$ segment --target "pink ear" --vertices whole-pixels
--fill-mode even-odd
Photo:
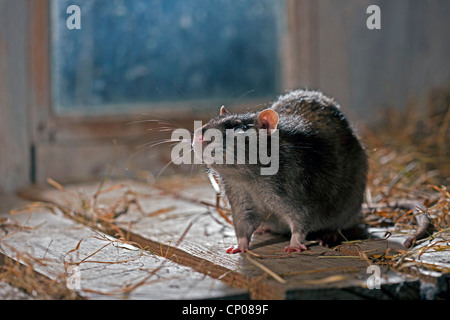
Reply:
[[[279,119],[277,112],[271,109],[266,109],[259,114],[258,119],[258,126],[262,129],[264,129],[268,130],[268,135],[271,135],[277,128],[278,123]]]
[[[222,106],[220,110],[220,115],[223,115],[231,113],[224,107],[226,106]]]

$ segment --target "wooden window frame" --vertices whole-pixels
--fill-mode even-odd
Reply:
[[[30,17],[29,52],[30,98],[30,125],[32,153],[32,182],[43,183],[51,176],[56,164],[59,172],[55,173],[56,177],[62,180],[76,180],[77,172],[69,172],[78,167],[71,162],[70,154],[62,156],[63,160],[57,158],[66,153],[70,153],[76,157],[77,146],[109,144],[112,149],[112,141],[117,141],[125,143],[131,139],[137,144],[145,142],[145,137],[139,141],[139,136],[146,137],[146,133],[156,124],[150,122],[133,125],[126,125],[143,119],[142,114],[89,116],[61,116],[54,113],[52,107],[51,89],[50,10],[50,0],[34,0],[28,2]],[[310,0],[286,0],[287,29],[281,36],[280,57],[282,61],[280,68],[281,87],[287,90],[300,86],[310,86],[318,82],[314,54],[314,48],[311,44],[314,37],[314,20],[315,2]],[[173,120],[189,130],[193,125],[193,119],[207,122],[212,114],[199,112],[181,105],[175,110],[171,108],[164,108],[164,103],[151,108],[151,112]],[[271,101],[252,101],[246,109],[250,109],[268,105]],[[90,174],[81,174],[79,179],[84,180]],[[238,106],[226,106],[232,109],[238,110]],[[72,144],[72,149],[66,149]]]

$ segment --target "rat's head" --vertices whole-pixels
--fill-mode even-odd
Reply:
[[[218,117],[214,118],[208,123],[195,131],[193,145],[196,156],[201,158],[207,165],[219,171],[226,168],[238,168],[244,164],[247,169],[249,165],[268,164],[267,147],[272,145],[271,138],[276,135],[279,117],[277,113],[271,109],[267,109],[258,113],[252,112],[241,114],[232,114],[223,106]],[[265,163],[259,159],[262,155],[267,157]]]

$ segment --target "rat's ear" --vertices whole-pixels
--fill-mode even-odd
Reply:
[[[220,115],[224,115],[229,114],[231,113],[224,107],[226,106],[222,106],[220,110]]]
[[[279,117],[277,112],[271,109],[267,109],[263,111],[258,115],[258,125],[261,129],[265,129],[268,131],[268,135],[271,135],[277,128]]]

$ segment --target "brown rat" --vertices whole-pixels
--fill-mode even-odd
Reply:
[[[205,151],[207,147],[219,143],[223,149],[223,153],[216,152],[212,155],[224,158],[223,163],[209,161],[208,166],[219,178],[231,207],[232,216],[238,244],[236,248],[231,248],[227,252],[236,253],[245,251],[248,247],[253,233],[258,230],[269,230],[273,232],[291,234],[290,244],[283,250],[290,252],[306,250],[305,239],[308,234],[315,232],[335,232],[355,226],[361,211],[368,167],[366,153],[334,100],[317,91],[297,90],[282,96],[268,109],[261,112],[250,112],[242,114],[231,114],[223,107],[219,116],[213,119],[194,134],[194,149]],[[264,141],[270,153],[271,165],[276,162],[276,173],[263,175],[261,169],[269,167],[267,162],[237,164],[225,161],[228,154],[226,132],[238,132],[243,135],[251,130],[255,131],[259,142]],[[247,151],[245,160],[249,160],[252,151],[249,137],[246,144],[233,147],[236,155],[238,148],[243,148]],[[204,138],[209,129],[214,129],[223,135],[222,140]]]

